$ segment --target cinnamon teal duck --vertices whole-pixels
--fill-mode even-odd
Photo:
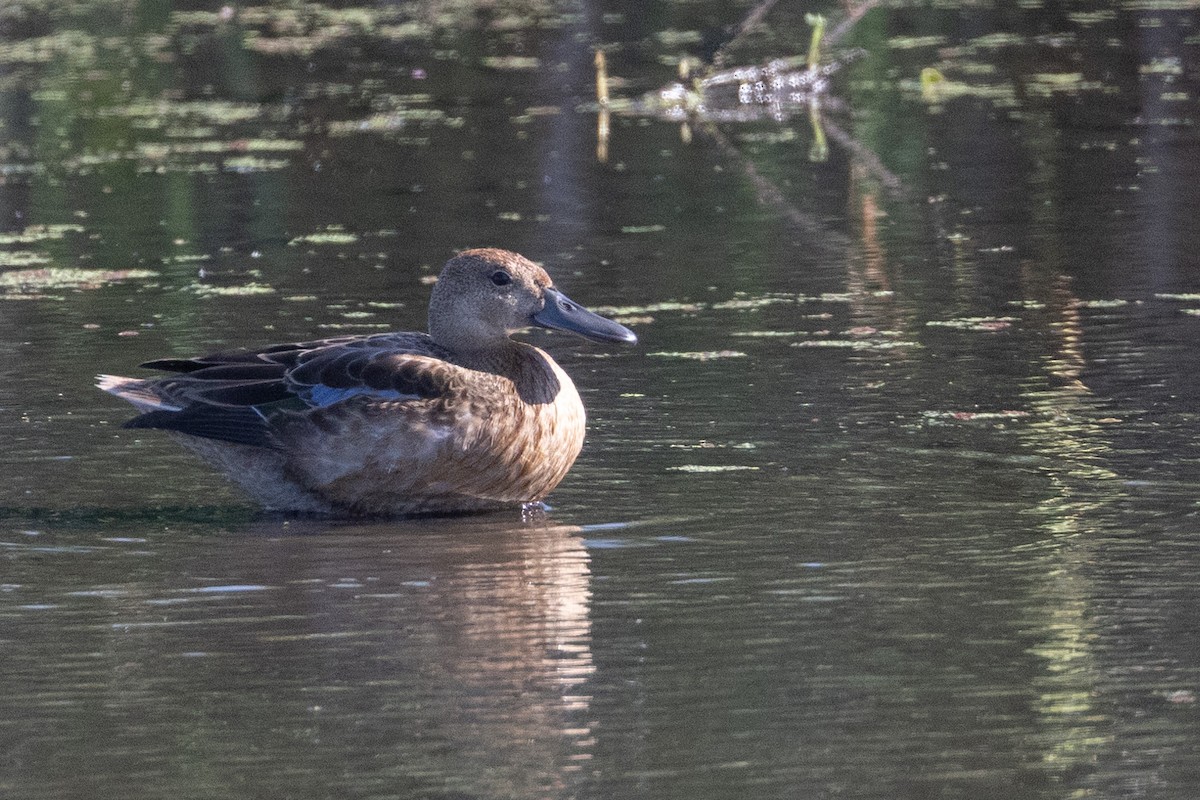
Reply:
[[[635,343],[636,335],[623,326],[584,309],[556,289],[546,271],[518,254],[493,248],[463,251],[445,265],[432,292],[427,333],[397,332],[345,337],[224,352],[188,359],[164,358],[140,366],[174,374],[147,380],[101,374],[98,387],[133,404],[141,413],[124,427],[165,429],[270,510],[337,515],[399,515],[477,511],[540,501],[562,480],[580,452],[585,432],[585,410],[571,378],[544,350],[509,338],[515,331],[533,325],[569,332],[600,342]]]

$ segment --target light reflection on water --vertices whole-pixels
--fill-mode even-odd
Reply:
[[[174,12],[165,20],[83,4],[66,17],[24,6],[3,15],[1,184],[0,413],[5,478],[0,538],[5,697],[0,703],[0,792],[25,797],[299,796],[404,797],[1193,797],[1200,782],[1196,433],[1197,173],[1191,21],[1185,12],[1119,6],[1064,14],[890,9],[865,16],[854,34],[868,52],[833,83],[829,161],[813,163],[813,116],[687,128],[613,107],[603,162],[597,160],[591,46],[606,45],[614,95],[637,96],[673,80],[681,49],[704,57],[731,21],[727,4],[699,2],[575,14],[531,3],[519,13],[463,6]],[[515,515],[354,525],[263,517],[166,440],[119,430],[124,411],[90,389],[92,373],[225,346],[423,325],[429,276],[455,247],[506,245],[543,261],[572,297],[619,314],[640,333],[640,349],[613,351],[533,333],[577,379],[589,410],[589,443],[544,520],[524,523]],[[779,3],[740,51],[755,65],[808,35],[799,4]],[[928,66],[946,79],[929,93],[915,79]]]
[[[485,796],[527,796],[572,784],[590,754],[588,681],[592,674],[589,556],[577,531],[567,526],[470,522],[366,527],[269,522],[240,528],[235,534],[160,533],[144,543],[116,543],[85,549],[9,543],[10,571],[2,613],[11,649],[5,673],[24,690],[5,701],[6,720],[41,719],[6,756],[37,782],[19,784],[28,796],[61,796],[78,788],[80,764],[53,754],[90,752],[85,783],[148,796],[233,791],[261,764],[287,765],[271,781],[282,794],[335,788],[339,776],[366,769],[381,792],[429,790]],[[142,574],[145,563],[156,564],[152,578]]]

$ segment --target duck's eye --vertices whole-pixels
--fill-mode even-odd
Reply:
[[[497,286],[506,286],[512,282],[512,278],[510,274],[503,270],[497,270],[490,275],[490,279],[493,284]]]

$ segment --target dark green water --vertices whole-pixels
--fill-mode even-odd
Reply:
[[[1200,791],[1200,449],[1200,134],[1200,29],[1193,11],[1167,3],[873,9],[840,42],[867,52],[836,75],[821,103],[822,161],[808,108],[753,109],[739,122],[708,108],[687,123],[621,104],[674,81],[680,56],[752,65],[807,50],[806,7],[780,0],[758,30],[727,44],[751,3],[423,3],[355,7],[189,8],[150,3],[11,3],[0,9],[0,629],[0,796],[18,798],[1133,798],[1195,798]],[[130,409],[90,387],[95,372],[129,373],[148,358],[280,340],[423,326],[429,278],[456,248],[506,246],[542,262],[572,298],[620,317],[642,337],[637,349],[614,349],[531,332],[575,377],[590,412],[588,445],[544,516],[343,523],[264,517],[163,436],[119,429]],[[607,142],[598,143],[592,54],[605,46],[615,102]]]

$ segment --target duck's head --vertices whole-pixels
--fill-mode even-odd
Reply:
[[[440,274],[431,296],[429,312],[429,332],[436,343],[461,353],[497,347],[515,331],[532,325],[570,332],[593,341],[631,343],[637,342],[636,335],[626,327],[591,312],[571,300],[557,290],[545,270],[520,255],[509,251],[488,248],[464,251],[449,261]]]

